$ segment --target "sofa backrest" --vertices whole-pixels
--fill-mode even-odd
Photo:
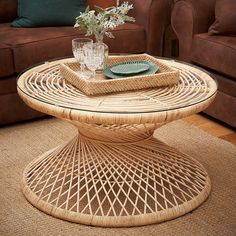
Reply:
[[[17,0],[0,0],[0,22],[10,22],[17,17]]]
[[[200,33],[207,32],[210,25],[214,22],[215,18],[215,4],[216,0],[191,0],[193,8],[194,20],[194,33]]]
[[[94,7],[95,5],[100,7],[105,8],[113,6],[116,6],[117,2],[117,0],[87,0],[87,3],[90,7],[90,9],[94,9]]]

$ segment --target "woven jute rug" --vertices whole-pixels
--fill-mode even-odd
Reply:
[[[85,236],[117,236],[146,235],[150,236],[163,235],[193,235],[200,236],[213,235],[236,236],[236,146],[207,134],[195,127],[180,121],[176,121],[162,127],[155,133],[156,137],[185,153],[190,155],[202,163],[207,170],[211,178],[213,187],[210,195],[206,202],[192,212],[173,220],[157,224],[139,227],[123,228],[106,228],[86,226],[65,221],[49,216],[33,207],[23,196],[20,185],[23,170],[30,161],[49,149],[58,145],[72,136],[76,129],[71,125],[56,119],[48,119],[44,120],[2,128],[0,130],[0,235],[5,236],[12,235],[17,236],[40,235],[44,236],[51,235],[57,235],[70,236],[74,235]]]

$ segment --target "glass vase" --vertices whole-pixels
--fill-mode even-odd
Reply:
[[[97,69],[98,73],[99,71],[103,71],[107,66],[109,52],[109,48],[108,45],[103,42],[103,36],[99,36],[97,37],[96,38],[96,43],[100,45],[104,48],[104,59],[102,65]]]

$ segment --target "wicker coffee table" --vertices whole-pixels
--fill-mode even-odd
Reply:
[[[160,61],[179,70],[181,74],[181,80],[177,85],[165,87],[110,94],[102,96],[87,96],[65,81],[60,75],[59,64],[73,59],[65,59],[43,64],[32,68],[21,75],[18,80],[18,90],[19,94],[26,104],[37,110],[70,122],[78,128],[78,134],[66,143],[47,152],[28,165],[23,175],[23,192],[28,201],[34,206],[50,215],[69,221],[97,226],[114,227],[136,226],[160,222],[172,219],[191,211],[198,206],[208,197],[211,187],[209,176],[202,165],[189,156],[184,154],[154,138],[153,133],[155,129],[171,121],[179,119],[204,110],[213,100],[216,94],[217,86],[215,82],[207,73],[194,67],[170,60],[160,59]]]

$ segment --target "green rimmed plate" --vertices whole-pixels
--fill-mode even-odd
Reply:
[[[154,74],[158,71],[159,67],[155,64],[149,61],[137,61],[140,62],[147,64],[150,67],[146,70],[138,73],[126,74],[116,74],[111,71],[111,68],[115,66],[116,65],[124,64],[125,63],[121,63],[113,65],[110,67],[106,68],[103,72],[103,73],[107,78],[112,79],[126,78],[134,76],[138,76]],[[133,62],[138,62],[136,61],[130,61]]]
[[[128,62],[117,64],[114,65],[110,67],[111,72],[115,73],[113,74],[124,75],[137,74],[148,70],[150,67],[149,63],[148,63],[145,61],[128,61]]]

